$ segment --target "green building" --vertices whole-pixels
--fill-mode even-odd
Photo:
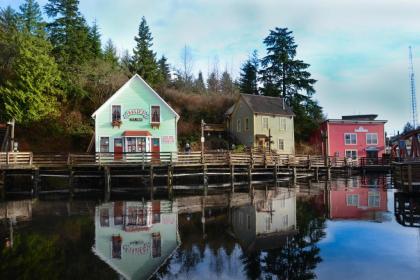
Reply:
[[[282,154],[295,154],[294,125],[294,114],[291,108],[285,103],[283,98],[244,94],[241,94],[236,103],[226,112],[227,120],[227,128],[230,134],[237,142],[249,147],[265,149],[270,149]],[[271,146],[269,140],[271,137]]]
[[[130,155],[129,153],[156,152],[177,152],[177,124],[179,116],[140,76],[136,74],[128,81],[101,106],[92,115],[95,121],[95,149],[96,153],[114,153],[114,160],[120,160],[127,159]]]

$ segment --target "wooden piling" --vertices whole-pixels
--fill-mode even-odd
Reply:
[[[411,164],[407,164],[407,175],[408,179],[407,177],[408,185],[408,189],[411,193],[413,191],[412,176],[412,166]]]
[[[104,199],[105,201],[109,201],[110,197],[111,187],[111,180],[110,167],[106,166],[104,168]]]
[[[168,194],[170,199],[172,199],[173,195],[173,167],[174,166],[170,165],[168,167],[167,182],[168,186]]]
[[[69,170],[69,177],[68,184],[70,195],[72,198],[74,195],[74,172],[71,167]]]
[[[235,185],[234,187],[235,181],[234,166],[235,165],[230,165],[230,178],[231,190],[233,194],[235,191]]]
[[[5,198],[6,179],[6,172],[5,170],[1,170],[0,173],[0,196],[1,200],[4,200]]]
[[[154,167],[155,166],[151,165],[149,171],[149,184],[150,196],[150,200],[153,200],[154,198]]]
[[[33,196],[38,198],[39,192],[40,185],[39,187],[40,179],[40,172],[38,168],[34,169],[32,180],[33,188]]]
[[[205,164],[203,164],[203,192],[204,196],[207,196],[208,190],[208,180],[207,169],[207,165]]]
[[[274,179],[273,177],[274,180],[273,181],[275,185],[277,185],[278,177],[278,167],[276,162],[274,165],[273,175]]]
[[[249,190],[251,193],[252,189],[252,165],[249,165],[248,168],[248,184]]]

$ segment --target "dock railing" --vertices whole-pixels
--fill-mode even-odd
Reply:
[[[382,158],[374,159],[361,158],[357,159],[330,157],[326,158],[320,155],[290,155],[251,150],[243,152],[216,150],[218,151],[206,151],[204,154],[199,151],[183,152],[139,152],[125,153],[103,152],[94,154],[82,153],[42,153],[22,152],[6,152],[0,153],[0,166],[60,166],[69,165],[74,166],[81,165],[128,165],[132,164],[139,165],[168,165],[168,164],[180,166],[209,165],[228,165],[269,166],[279,166],[305,168],[321,168],[326,167],[333,168],[354,167],[372,165],[389,165],[391,160]]]

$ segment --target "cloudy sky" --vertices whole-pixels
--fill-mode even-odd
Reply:
[[[214,0],[210,1],[198,0],[161,0],[157,1],[143,0],[80,0],[80,10],[89,22],[96,20],[100,28],[104,41],[111,37],[121,52],[125,49],[132,50],[139,22],[142,16],[146,17],[154,38],[154,50],[160,55],[165,54],[174,67],[180,66],[181,52],[185,44],[192,48],[194,72],[201,70],[206,74],[216,63],[221,71],[226,69],[237,77],[241,64],[253,50],[257,49],[261,57],[265,53],[262,41],[274,27],[287,27],[293,31],[298,45],[298,57],[311,65],[310,72],[318,81],[316,85],[316,98],[320,103],[329,118],[337,118],[344,114],[375,113],[381,118],[389,121],[386,128],[391,135],[402,127],[410,118],[410,103],[408,71],[408,45],[413,46],[415,71],[420,78],[420,1],[404,0],[295,0],[291,1],[277,0]],[[10,5],[17,9],[23,0],[0,0],[0,7]],[[44,5],[48,0],[39,0],[40,5]]]

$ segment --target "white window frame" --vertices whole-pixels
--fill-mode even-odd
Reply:
[[[109,136],[103,136],[99,137],[99,152],[101,153],[105,153],[109,153],[110,149],[110,140],[111,140]],[[102,138],[108,138],[108,151],[104,151],[104,152],[102,150]]]
[[[346,205],[349,206],[355,206],[359,207],[360,203],[360,198],[359,194],[347,194],[346,197]],[[354,198],[357,198],[357,203],[354,203]]]
[[[380,207],[381,198],[380,195],[379,191],[369,191],[368,194],[368,207],[371,208],[376,208]]]
[[[279,131],[286,131],[287,129],[287,127],[286,118],[280,117],[279,120]]]
[[[150,105],[149,113],[150,123],[151,124],[160,124],[162,120],[161,119],[161,106],[156,104],[157,105],[154,104]],[[152,107],[159,107],[159,122],[153,122],[152,119]]]
[[[123,117],[123,106],[120,104],[111,104],[110,111],[110,121],[113,122],[113,106],[120,106],[120,121],[122,121]]]
[[[347,158],[356,159],[358,158],[358,151],[354,149],[346,149],[345,152],[345,157]],[[356,154],[355,158],[352,157],[354,156],[348,157],[347,154],[348,152],[352,152],[351,153],[355,152],[355,156]]]
[[[267,117],[262,117],[262,128],[264,129],[268,129],[269,127],[269,118]],[[265,128],[265,120],[267,125]]]
[[[366,133],[366,144],[369,145],[378,145],[378,133]],[[368,136],[372,137],[374,134],[376,137],[376,143],[368,143]],[[373,138],[369,139],[372,140],[372,139]]]
[[[357,145],[357,133],[344,133],[344,141],[345,145]],[[355,143],[351,143],[352,142],[351,140],[351,136],[354,135],[355,135]],[[348,143],[347,144],[346,137],[348,135],[350,135],[350,143]]]
[[[284,139],[280,139],[280,137],[277,142],[279,143],[277,143],[278,145],[278,150],[283,151],[284,151],[284,145],[285,147],[284,143]],[[282,148],[280,148],[280,140],[282,143]]]
[[[240,128],[242,128],[241,119],[237,119],[237,124],[236,128],[237,132],[241,132],[242,129]]]

